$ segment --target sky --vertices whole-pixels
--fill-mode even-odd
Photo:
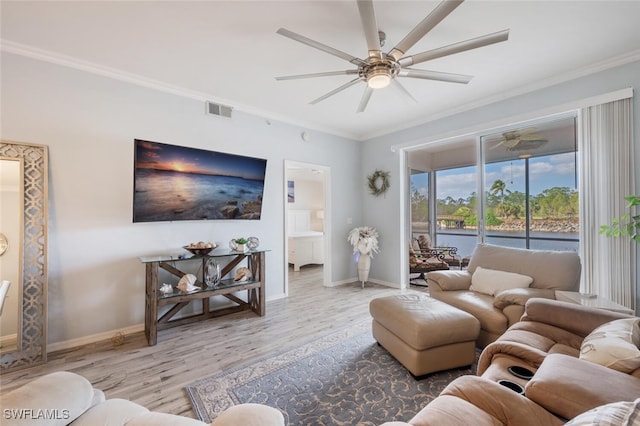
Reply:
[[[264,180],[266,160],[218,152],[153,142],[136,140],[136,146],[135,167],[160,170],[167,170],[188,173],[223,175],[242,177],[248,179]]]
[[[575,153],[567,153],[529,159],[530,179],[530,195],[537,195],[545,189],[556,187],[568,187],[572,189],[577,189],[575,166]],[[443,199],[449,196],[455,199],[461,198],[465,199],[470,196],[472,192],[477,192],[477,178],[475,165],[469,167],[447,170],[438,172],[438,191],[437,198]],[[515,160],[487,165],[485,172],[486,187],[490,187],[492,183],[499,179],[506,183],[506,189],[515,192],[525,192],[525,160],[517,159]],[[412,184],[422,194],[427,196],[427,183],[426,174],[412,175]]]

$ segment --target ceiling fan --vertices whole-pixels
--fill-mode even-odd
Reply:
[[[387,54],[381,50],[386,37],[385,32],[379,31],[372,0],[356,0],[368,48],[368,57],[361,59],[281,27],[277,33],[345,60],[358,67],[354,69],[277,77],[276,80],[286,80],[343,75],[356,75],[357,77],[309,103],[315,104],[360,82],[365,82],[367,86],[357,110],[359,113],[364,111],[374,90],[385,88],[391,84],[397,87],[404,96],[417,103],[413,96],[397,81],[396,77],[405,77],[467,84],[473,76],[409,68],[410,66],[438,58],[508,40],[509,29],[408,56],[405,53],[465,0],[444,0],[393,48]]]
[[[533,150],[541,147],[549,141],[537,133],[535,128],[531,128],[529,129],[517,130],[504,132],[501,137],[487,140],[487,143],[498,142],[489,149],[495,149],[501,146],[505,146],[508,151],[518,151]]]

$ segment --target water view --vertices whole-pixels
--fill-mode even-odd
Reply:
[[[541,250],[570,251],[578,252],[579,247],[578,234],[570,233],[565,234],[545,232],[532,232],[530,235],[530,249]],[[470,256],[478,243],[479,242],[477,234],[472,230],[461,230],[453,232],[436,233],[437,246],[452,247],[458,248],[458,254],[462,257]],[[491,233],[485,237],[486,243],[503,246],[518,248],[526,248],[526,242],[521,233]]]
[[[210,219],[225,219],[234,218],[233,211],[240,216],[255,215],[259,218],[261,209],[261,200],[264,182],[229,176],[187,174],[168,171],[148,170],[141,170],[136,177],[136,183],[134,221],[164,221]]]

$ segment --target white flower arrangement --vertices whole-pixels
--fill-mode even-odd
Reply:
[[[353,246],[353,253],[359,252],[363,254],[369,254],[378,253],[379,249],[378,244],[378,233],[376,229],[368,226],[363,226],[352,229],[349,233],[347,239],[349,243]]]

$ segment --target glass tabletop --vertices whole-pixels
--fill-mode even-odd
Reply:
[[[138,257],[139,261],[143,263],[175,261],[179,261],[195,259],[199,259],[213,257],[219,257],[243,255],[249,256],[250,255],[271,251],[266,249],[258,249],[250,251],[239,252],[226,248],[217,247],[208,254],[206,255],[195,255],[185,250],[174,252],[176,253],[169,253],[153,255],[141,256]]]

